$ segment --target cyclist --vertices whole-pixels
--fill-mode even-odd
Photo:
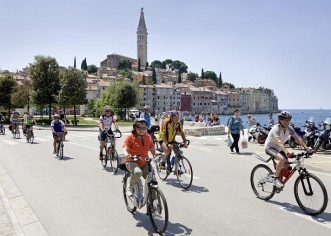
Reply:
[[[146,119],[145,120],[147,123],[147,128],[149,129],[151,126],[151,119],[150,108],[147,104],[144,108],[144,113],[143,111],[140,115],[140,118]]]
[[[26,135],[26,120],[29,115],[29,113],[28,112],[24,112],[23,117],[23,125],[22,126],[23,134]]]
[[[11,131],[13,132],[16,128],[18,126],[19,120],[19,113],[17,111],[13,111],[13,112],[10,118],[11,126],[12,127]]]
[[[273,115],[271,112],[269,115],[269,119],[268,123],[269,127],[273,127],[274,126],[274,122]]]
[[[62,110],[57,111],[59,112],[59,119],[65,124],[64,131],[64,139],[62,140],[65,140],[65,136],[67,135],[66,124],[67,126],[65,115],[64,115]]]
[[[187,141],[186,140],[185,133],[184,133],[182,125],[180,123],[179,111],[171,111],[170,113],[170,117],[165,119],[164,123],[163,124],[160,129],[158,139],[159,143],[163,150],[165,154],[166,159],[162,162],[161,161],[161,166],[165,167],[165,163],[164,161],[167,161],[167,167],[168,171],[171,171],[170,158],[171,150],[174,148],[172,144],[169,144],[169,142],[175,141],[176,134],[180,132],[183,142]],[[187,144],[185,142],[184,147],[187,148]]]
[[[62,141],[64,137],[64,130],[65,124],[60,119],[58,114],[54,114],[54,119],[51,123],[51,128],[53,136],[53,154],[57,153],[56,152],[56,144],[58,140],[58,134],[56,133],[62,133]]]
[[[113,123],[117,132],[118,128],[118,122],[116,118],[115,120],[114,113],[110,106],[106,105],[104,108],[104,114],[100,116],[99,125],[99,135],[98,137],[100,141],[100,150],[99,159],[102,160],[103,158],[102,150],[104,149],[105,142],[107,137],[107,133],[111,135],[113,135],[113,133],[111,127]]]
[[[282,111],[278,116],[278,124],[274,125],[270,131],[266,140],[265,145],[265,152],[269,155],[275,158],[278,162],[276,169],[276,172],[274,181],[274,185],[278,188],[282,188],[283,184],[280,182],[279,177],[280,173],[283,168],[288,168],[288,165],[284,165],[288,157],[289,158],[293,158],[294,154],[289,152],[285,147],[284,144],[288,139],[290,134],[300,146],[301,145],[307,152],[308,148],[304,142],[296,134],[293,128],[289,125],[292,117],[290,113],[286,111]]]
[[[0,115],[0,127],[2,127],[3,126],[4,118],[1,112]]]
[[[32,130],[32,126],[36,124],[36,122],[33,117],[33,115],[31,112],[25,119],[24,123],[26,131],[26,134],[28,134],[30,130],[31,128]]]
[[[143,159],[148,158],[148,151],[150,151],[155,157],[156,153],[153,141],[150,135],[147,134],[147,121],[142,118],[135,118],[133,125],[132,134],[126,137],[123,146],[124,150],[123,151],[125,158],[126,167],[131,174],[130,178],[127,182],[126,191],[126,196],[132,196],[132,186],[139,182],[141,175],[146,179],[148,172],[148,166],[145,160],[140,159],[136,161],[132,161],[132,156],[139,155]]]

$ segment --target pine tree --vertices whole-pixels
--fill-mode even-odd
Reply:
[[[81,69],[86,71],[88,69],[87,65],[86,58],[82,61],[81,68]]]
[[[153,84],[156,84],[157,82],[157,80],[155,68],[153,68],[152,73],[152,78]]]
[[[74,58],[74,68],[76,68],[76,55]]]
[[[181,73],[179,71],[178,76],[178,83],[181,83],[182,82]]]
[[[138,70],[137,68],[138,72],[142,72],[141,71],[140,58],[138,58]]]
[[[219,84],[218,82],[219,87],[223,87],[223,84],[221,72],[220,71],[219,80]]]
[[[201,78],[204,79],[204,72],[203,67],[201,73]]]

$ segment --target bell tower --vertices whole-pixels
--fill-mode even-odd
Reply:
[[[140,68],[143,69],[145,68],[147,61],[147,35],[148,35],[144,17],[143,7],[141,10],[139,22],[137,30],[137,59],[138,63],[140,58]]]

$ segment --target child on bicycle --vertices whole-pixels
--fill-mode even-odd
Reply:
[[[278,162],[276,169],[276,172],[274,181],[274,185],[278,188],[282,188],[283,184],[280,182],[279,177],[280,173],[283,168],[288,168],[288,165],[284,165],[288,158],[293,158],[294,154],[289,152],[284,145],[290,135],[294,138],[296,142],[301,145],[307,152],[308,148],[303,140],[298,137],[293,127],[289,126],[292,117],[289,112],[283,111],[278,115],[278,124],[274,125],[270,131],[266,140],[265,145],[265,152],[269,155],[275,158]]]
[[[139,182],[141,175],[146,179],[148,172],[148,166],[145,160],[140,159],[136,161],[132,161],[132,156],[137,155],[144,159],[148,158],[148,154],[149,150],[155,157],[156,153],[153,141],[151,136],[147,134],[147,121],[142,118],[136,118],[133,124],[132,134],[126,137],[123,146],[124,150],[123,150],[125,158],[126,167],[131,174],[130,178],[127,182],[126,191],[126,196],[132,196],[132,187]]]
[[[168,171],[171,171],[170,158],[171,150],[174,148],[173,145],[169,143],[175,141],[175,138],[178,132],[181,136],[184,143],[186,140],[185,133],[184,134],[183,128],[180,122],[179,112],[177,111],[171,111],[170,113],[170,117],[164,120],[163,126],[160,127],[160,130],[158,138],[159,143],[165,153],[166,160],[163,162],[161,162],[161,166],[165,167],[165,161],[167,161],[167,167]],[[188,147],[187,143],[185,143],[184,146],[186,148]]]
[[[25,118],[24,123],[26,131],[26,134],[28,134],[32,128],[32,126],[36,124],[36,122],[33,117],[33,114],[31,113]]]
[[[54,119],[51,123],[51,127],[53,138],[53,154],[56,154],[56,144],[58,140],[58,133],[62,133],[61,137],[63,141],[64,135],[64,130],[65,124],[60,119],[58,114],[54,114]]]

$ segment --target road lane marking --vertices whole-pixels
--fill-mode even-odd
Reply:
[[[2,142],[3,142],[10,145],[18,145],[19,143],[9,140],[2,140]]]

